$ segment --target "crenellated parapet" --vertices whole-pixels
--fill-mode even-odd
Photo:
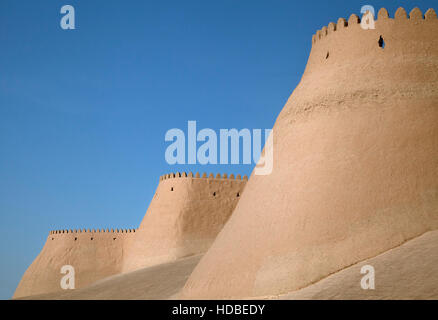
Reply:
[[[83,234],[88,233],[92,234],[97,233],[121,233],[119,234],[135,233],[137,229],[66,229],[62,230],[51,230],[48,235],[61,234]]]
[[[279,121],[294,122],[302,118],[307,118],[319,112],[326,112],[371,104],[373,100],[377,100],[389,97],[427,97],[436,96],[436,82],[438,78],[434,58],[438,53],[438,18],[434,9],[430,9],[423,15],[420,9],[414,8],[408,15],[405,9],[399,8],[391,18],[386,9],[382,8],[378,12],[374,22],[368,13],[364,14],[362,24],[360,16],[353,14],[347,19],[341,18],[335,23],[331,22],[314,35],[311,50],[303,77],[289,100],[287,108],[283,109],[279,117]],[[307,87],[313,87],[312,92],[305,96],[300,93]],[[277,132],[279,136],[286,135],[289,131]],[[361,104],[355,104],[358,98],[363,100]]]
[[[161,181],[169,179],[182,178],[203,179],[216,179],[225,180],[223,179],[232,180],[248,180],[248,178],[245,174],[243,177],[239,174],[235,175],[230,173],[229,177],[226,173],[221,175],[219,173],[215,175],[212,173],[208,174],[204,172],[205,173],[201,173],[197,172],[195,174],[192,172],[187,173],[185,172],[175,172],[177,173],[173,173],[162,175],[159,180]]]
[[[388,12],[385,8],[381,8],[375,18],[375,23],[389,22],[413,24],[423,23],[427,24],[430,23],[437,23],[438,21],[436,12],[432,8],[428,9],[424,15],[421,10],[417,7],[410,11],[409,16],[404,8],[400,7],[395,11],[394,18],[390,18]],[[312,43],[314,44],[336,32],[344,32],[361,23],[361,19],[357,14],[352,14],[347,21],[345,18],[339,18],[337,23],[331,22],[326,26],[323,27],[314,34],[312,38]]]

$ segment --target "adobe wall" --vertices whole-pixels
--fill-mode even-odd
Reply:
[[[206,252],[217,235],[230,216],[241,196],[248,177],[220,175],[195,174],[178,173],[170,174],[161,177],[155,194],[140,226],[134,240],[129,247],[123,266],[123,273],[152,265],[171,261],[183,257]]]
[[[67,265],[73,266],[75,271],[75,288],[81,288],[101,279],[115,274],[120,273],[127,244],[135,233],[135,229],[121,230],[87,230],[63,230],[51,231],[42,250],[26,271],[21,280],[15,292],[13,298],[23,297],[38,294],[63,291],[60,284],[61,278],[65,275],[60,273],[62,266]]]
[[[69,264],[75,268],[75,288],[81,288],[109,276],[155,264],[171,261],[183,257],[205,252],[228,219],[240,198],[247,180],[246,176],[208,175],[178,173],[162,176],[156,192],[139,229],[93,230],[63,230],[51,231],[41,252],[25,272],[12,298],[62,291],[60,284],[61,278],[65,275],[60,273],[61,267]]]
[[[389,18],[385,9],[380,9],[375,30],[363,30],[359,24],[359,18],[353,14],[348,21],[343,19],[324,28],[315,35],[307,67],[300,83],[294,91],[278,117],[274,127],[274,164],[272,174],[265,176],[251,176],[244,193],[233,214],[191,276],[180,297],[197,299],[262,296],[285,293],[305,287],[335,272],[360,261],[380,254],[430,230],[438,229],[438,21],[434,10],[429,10],[424,17],[418,9],[413,10],[408,17],[404,9],[397,10],[394,18]],[[378,43],[381,35],[385,43],[385,48],[381,48]]]

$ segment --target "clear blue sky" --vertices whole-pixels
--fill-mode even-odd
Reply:
[[[171,166],[165,162],[164,153],[168,144],[164,140],[165,132],[172,127],[186,129],[188,120],[196,120],[199,128],[271,128],[278,114],[302,75],[311,46],[311,39],[316,30],[341,17],[348,18],[351,13],[359,14],[361,5],[386,6],[392,17],[397,6],[404,6],[408,12],[416,5],[423,10],[437,5],[437,1],[254,1],[187,1],[58,0],[44,1],[0,0],[0,298],[7,299],[11,297],[23,273],[42,248],[48,232],[52,229],[135,227],[139,225],[156,188],[159,175],[177,171],[199,171],[250,174],[253,165]],[[76,10],[76,30],[64,31],[59,26],[61,5],[72,4]]]

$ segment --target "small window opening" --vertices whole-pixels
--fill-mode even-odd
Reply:
[[[174,189],[175,188],[171,187],[171,191],[174,191]]]
[[[114,240],[116,240],[115,236],[113,239]]]
[[[77,237],[75,237],[74,239],[76,242],[77,238]]]
[[[51,239],[54,240],[53,236]]]
[[[329,52],[327,52],[326,57],[327,60],[329,57]]]
[[[91,241],[92,240],[95,238],[91,237]]]
[[[216,196],[216,192],[213,192],[213,196]]]
[[[239,191],[236,196],[239,197],[240,195]]]
[[[385,49],[385,44],[384,40],[382,36],[381,35],[378,41],[379,47],[383,49],[384,47]]]

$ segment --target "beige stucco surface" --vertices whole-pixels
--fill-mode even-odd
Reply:
[[[438,299],[438,231],[431,231],[400,246],[390,250],[376,257],[366,260],[347,268],[303,289],[273,298],[284,299],[406,299]],[[374,267],[375,289],[363,290],[360,284],[362,277],[366,276],[369,272],[361,274],[362,266],[370,266]]]

